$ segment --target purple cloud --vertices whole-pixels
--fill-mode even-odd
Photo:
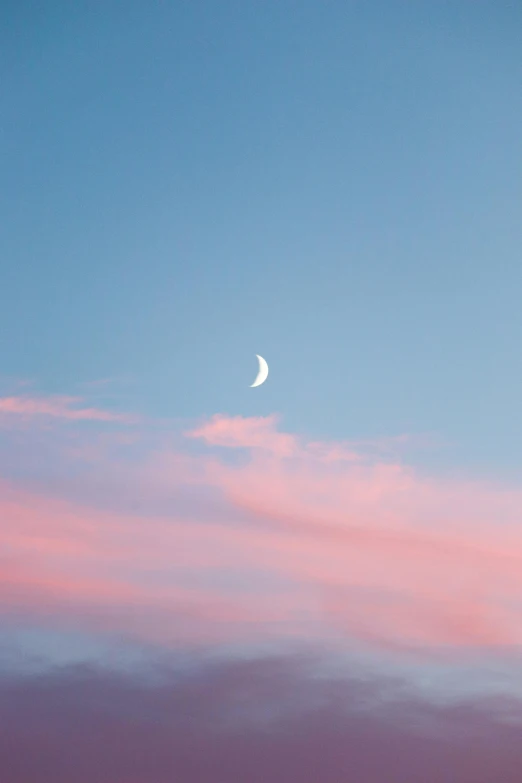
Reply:
[[[38,676],[4,677],[0,682],[0,779],[10,783],[211,783],[284,783],[338,783],[350,780],[359,783],[493,783],[519,783],[522,758],[519,723],[504,721],[498,705],[486,702],[439,708],[407,696],[400,681],[363,682],[353,679],[317,678],[314,662],[288,658],[196,665],[181,675],[164,668],[140,677],[86,667],[64,669]]]

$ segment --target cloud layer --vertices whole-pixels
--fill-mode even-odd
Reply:
[[[393,455],[404,436],[391,443],[322,442],[285,430],[278,416],[248,418],[219,414],[193,424],[154,422],[97,408],[75,397],[32,397],[0,399],[0,621],[4,654],[0,656],[0,779],[15,783],[218,783],[312,782],[403,783],[463,783],[518,782],[522,765],[519,737],[522,715],[520,675],[522,571],[521,488],[424,475]],[[84,665],[56,665],[76,659]]]
[[[157,665],[153,674],[136,677],[92,667],[67,668],[36,677],[0,678],[0,778],[11,783],[166,783],[265,783],[269,780],[296,783],[337,783],[352,780],[362,783],[447,783],[450,779],[463,783],[518,783],[522,766],[519,723],[500,720],[495,702],[436,708],[411,696],[399,682],[384,680],[364,683],[354,678],[314,677],[314,662],[301,659],[271,659],[219,663],[198,663],[181,672]]]
[[[518,655],[522,641],[520,617],[522,590],[522,491],[514,488],[421,476],[412,467],[346,443],[324,443],[284,432],[277,417],[242,418],[217,415],[194,426],[166,432],[143,424],[126,431],[90,431],[63,438],[59,427],[38,429],[41,411],[61,410],[67,420],[70,401],[9,401],[3,408],[24,411],[32,424],[16,442],[23,455],[45,444],[45,455],[25,478],[22,471],[0,483],[3,555],[0,579],[0,611],[11,620],[110,634],[175,648],[185,644],[258,644],[263,641],[302,642],[349,649],[356,644],[394,654],[438,655],[486,653]]]

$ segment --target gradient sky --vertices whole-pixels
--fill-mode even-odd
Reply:
[[[0,778],[7,783],[348,783],[487,783],[520,781],[522,602],[522,306],[522,54],[522,7],[506,2],[195,1],[35,3],[3,3],[0,27],[1,171],[0,302]],[[270,363],[268,382],[252,390],[258,352]]]

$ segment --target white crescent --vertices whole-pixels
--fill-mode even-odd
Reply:
[[[267,378],[269,373],[269,369],[267,363],[264,358],[259,355],[256,355],[259,363],[259,367],[258,374],[253,384],[251,384],[251,388],[256,387],[262,384]]]

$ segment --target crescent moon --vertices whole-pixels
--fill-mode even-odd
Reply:
[[[256,355],[259,363],[259,367],[258,374],[253,384],[251,384],[251,388],[256,387],[262,384],[267,378],[269,373],[269,369],[267,363],[264,358],[259,355]]]

